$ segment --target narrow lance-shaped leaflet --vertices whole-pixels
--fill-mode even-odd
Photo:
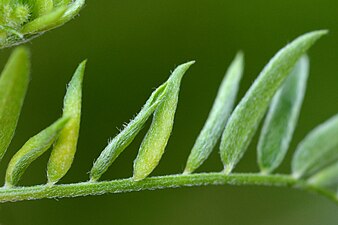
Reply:
[[[28,87],[29,81],[30,66],[29,57],[29,52],[27,48],[21,47],[17,47],[13,52],[1,75],[0,80],[0,160],[2,159],[14,135],[17,124],[26,93]]]
[[[53,148],[48,164],[47,168],[47,172],[48,182],[53,184],[57,182],[67,173],[71,166],[76,152],[79,135],[80,124],[81,118],[82,94],[82,83],[86,65],[86,61],[83,61],[77,68],[73,77],[68,86],[66,95],[64,99],[63,116],[69,118],[68,122],[62,130]]]
[[[300,58],[318,39],[327,33],[327,31],[314,31],[301,36],[279,51],[271,60],[261,73],[239,104],[235,109],[230,118],[223,133],[220,148],[220,152],[224,167],[224,172],[229,174],[242,157],[250,143],[265,113],[272,98],[287,76]]]
[[[55,5],[54,9],[48,13],[42,16],[38,17],[34,20],[26,24],[22,29],[22,33],[26,34],[29,33],[36,33],[48,30],[62,25],[69,21],[78,14],[85,4],[85,0],[76,0],[72,2],[72,1],[68,0],[64,0],[62,1],[56,1],[54,5]]]
[[[63,6],[63,7],[58,8],[49,13],[39,17],[23,26],[20,32],[23,34],[29,34],[41,32],[51,29],[57,26],[59,21],[67,10],[67,7]]]
[[[261,133],[258,145],[258,163],[262,172],[266,174],[270,173],[278,167],[282,162],[287,152],[295,129],[297,124],[303,100],[305,94],[309,68],[309,64],[308,57],[302,57],[286,80],[282,87],[277,92],[272,100],[269,111],[266,117]]]
[[[295,178],[307,177],[312,175],[322,169],[338,160],[338,114],[310,132],[298,146],[292,160],[292,173]]]
[[[244,63],[243,53],[239,52],[231,64],[224,78],[220,87],[212,108],[209,114],[208,118],[195,143],[189,156],[184,173],[187,174],[194,172],[197,168],[201,166],[206,159],[208,158],[216,144],[223,132],[227,121],[233,109],[234,105],[237,95],[241,78],[243,73]]]
[[[61,118],[47,128],[28,140],[18,152],[14,155],[9,164],[7,168],[6,175],[5,187],[9,188],[13,186],[18,185],[17,184],[28,167],[28,166],[45,152],[48,150],[57,138],[60,132],[68,121],[68,118]]]
[[[159,105],[155,111],[153,120],[149,130],[146,135],[140,147],[138,155],[134,162],[134,171],[133,178],[136,182],[145,178],[155,169],[159,162],[163,154],[168,141],[172,131],[179,93],[181,80],[182,80],[183,76],[189,68],[194,62],[190,62],[177,67],[172,74],[167,83],[167,89],[163,101]]]
[[[149,117],[152,115],[156,108],[163,99],[167,84],[165,83],[155,90],[135,118],[131,121],[128,124],[116,137],[111,140],[107,146],[102,152],[98,158],[95,162],[91,170],[90,175],[90,181],[97,181],[105,173],[115,160],[131,143],[144,126]]]

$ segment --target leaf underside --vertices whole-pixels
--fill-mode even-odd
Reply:
[[[300,111],[303,100],[305,94],[307,78],[308,78],[308,70],[309,63],[307,57],[302,57],[288,77],[283,85],[275,95],[271,103],[270,108],[265,120],[260,137],[258,145],[258,162],[262,172],[265,173],[270,173],[276,169],[282,162],[288,150],[290,142],[297,124]]]

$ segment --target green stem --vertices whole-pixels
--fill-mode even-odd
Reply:
[[[41,199],[48,198],[56,198],[75,197],[93,195],[100,195],[108,193],[119,193],[159,189],[208,185],[222,185],[226,184],[233,185],[257,185],[283,187],[290,187],[308,191],[314,193],[320,194],[328,198],[338,204],[338,198],[336,194],[311,185],[303,181],[297,180],[288,175],[272,175],[250,174],[236,174],[226,175],[223,173],[199,173],[201,174],[181,175],[172,175],[147,178],[138,182],[133,181],[131,178],[118,180],[98,182],[86,182],[74,184],[56,185],[51,186],[47,185],[42,185],[30,187],[4,188],[0,188],[0,202],[10,202]]]

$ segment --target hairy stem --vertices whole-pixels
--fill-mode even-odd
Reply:
[[[41,199],[48,198],[58,198],[75,197],[93,195],[100,195],[108,193],[121,193],[148,190],[183,187],[209,185],[222,185],[226,184],[233,185],[258,185],[265,186],[290,187],[308,191],[322,195],[328,198],[338,204],[338,198],[336,194],[311,185],[303,181],[297,180],[288,175],[273,175],[251,174],[236,174],[226,175],[223,173],[199,173],[201,174],[181,175],[172,175],[147,178],[141,181],[135,182],[131,178],[118,180],[98,182],[86,182],[74,184],[56,185],[42,185],[30,187],[4,188],[0,188],[0,202],[10,202]]]

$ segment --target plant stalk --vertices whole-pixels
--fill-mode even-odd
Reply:
[[[170,188],[213,185],[223,185],[227,184],[232,185],[247,185],[270,186],[295,188],[322,195],[338,204],[338,196],[334,193],[314,186],[303,181],[298,180],[288,175],[268,175],[249,173],[236,173],[228,175],[221,173],[198,173],[200,174],[181,175],[172,175],[147,178],[141,181],[135,181],[131,178],[110,181],[94,182],[85,182],[73,184],[53,185],[41,185],[29,187],[0,188],[0,202],[13,202],[29,200],[46,199],[68,198],[92,195],[102,195],[108,193],[120,193],[133,192],[145,190],[154,190]]]

